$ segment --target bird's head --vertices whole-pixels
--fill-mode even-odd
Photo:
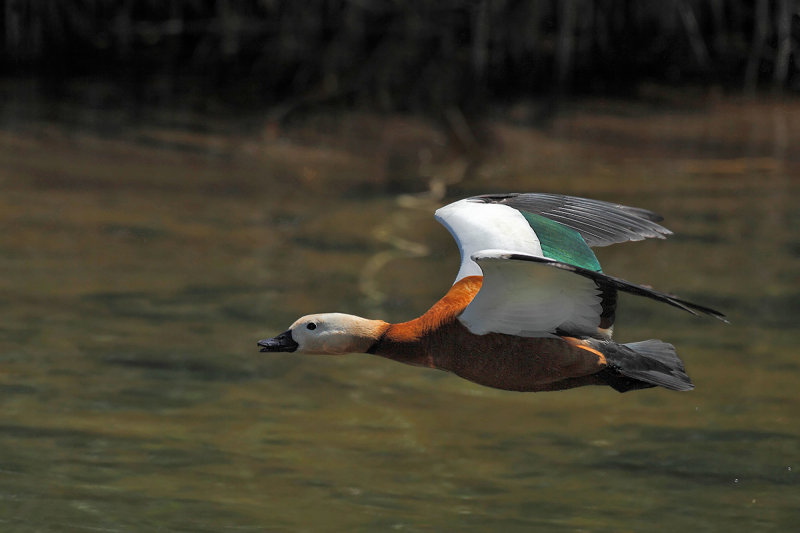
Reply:
[[[333,355],[365,352],[380,339],[388,324],[379,320],[371,320],[352,315],[337,313],[322,313],[302,317],[293,323],[288,330],[275,337],[258,341],[261,352],[293,352],[309,354],[328,354]]]

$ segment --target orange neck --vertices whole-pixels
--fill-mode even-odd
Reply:
[[[433,363],[423,348],[423,343],[437,332],[442,327],[455,321],[457,316],[466,308],[480,289],[482,282],[482,276],[468,276],[455,283],[444,297],[431,307],[426,313],[411,321],[390,325],[379,340],[367,352],[372,353],[410,364],[433,367]]]

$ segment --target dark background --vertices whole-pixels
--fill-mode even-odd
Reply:
[[[796,0],[574,0],[552,1],[489,0],[313,0],[299,1],[285,0],[4,0],[0,14],[0,64],[5,77],[32,76],[44,80],[43,89],[57,95],[65,81],[98,77],[120,84],[136,102],[151,105],[270,107],[285,111],[334,106],[435,113],[454,106],[469,115],[485,110],[488,105],[529,98],[591,95],[635,97],[642,84],[720,88],[726,92],[796,91],[800,85],[796,55],[800,31]]]

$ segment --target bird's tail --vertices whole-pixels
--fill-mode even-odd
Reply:
[[[658,386],[677,391],[687,391],[695,388],[685,370],[684,364],[678,356],[673,345],[654,339],[620,345],[611,341],[595,341],[590,343],[606,357],[608,365],[599,375],[612,387],[620,392]]]

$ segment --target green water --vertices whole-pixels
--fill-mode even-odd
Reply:
[[[647,109],[633,104],[592,104],[568,111],[543,130],[500,120],[485,125],[493,142],[479,153],[458,151],[448,135],[418,119],[359,115],[310,120],[286,130],[257,117],[231,122],[182,116],[128,122],[125,116],[75,109],[12,115],[0,128],[0,529],[17,531],[788,531],[800,523],[800,354],[796,348],[800,305],[800,151],[800,102],[717,102],[688,111]],[[362,355],[327,357],[258,353],[255,342],[284,330],[298,315],[335,310],[398,321],[418,315],[447,290],[458,267],[457,249],[431,212],[447,201],[474,194],[512,191],[564,192],[643,207],[662,213],[673,238],[597,249],[604,271],[721,309],[731,317],[729,326],[632,297],[622,298],[615,335],[624,342],[658,337],[675,343],[698,389],[687,394],[651,389],[621,395],[608,388],[586,388],[557,393],[521,394],[486,389],[447,374]]]

